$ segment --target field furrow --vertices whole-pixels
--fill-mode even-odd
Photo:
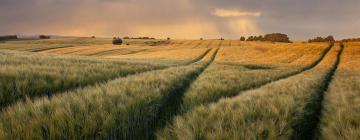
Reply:
[[[193,63],[194,63],[203,59],[212,49],[207,49],[206,51],[195,58],[194,59],[184,63],[186,65]]]
[[[322,104],[324,97],[326,91],[327,91],[330,84],[336,71],[337,71],[338,66],[340,63],[340,59],[343,53],[344,46],[343,45],[339,46],[341,47],[338,54],[337,55],[335,63],[331,70],[327,73],[322,81],[321,85],[320,85],[318,93],[313,95],[304,108],[304,113],[303,113],[301,118],[296,122],[299,123],[294,126],[293,127],[294,131],[292,137],[292,139],[302,140],[303,139],[314,139],[316,135],[317,132],[318,134],[318,127],[320,119],[320,116],[322,108]]]
[[[162,68],[165,66],[159,66],[142,63],[134,63],[115,61],[111,61],[90,59],[71,57],[54,57],[42,55],[26,54],[17,53],[15,56],[14,53],[4,51],[6,52],[0,55],[0,78],[0,94],[1,92],[0,103],[1,108],[21,99],[38,97],[45,95],[52,96],[53,94],[71,89],[78,88],[107,81],[107,80],[147,71]]]
[[[0,69],[0,76],[4,78],[0,78],[0,93],[2,93],[0,97],[0,104],[1,108],[5,107],[14,102],[21,99],[39,97],[44,95],[51,96],[57,93],[68,91],[104,82],[129,75],[157,69],[164,69],[166,66],[147,64],[139,62],[131,63],[125,62],[113,62],[105,60],[101,61],[84,59],[84,60],[70,57],[66,59],[54,58],[44,56],[26,55],[14,56],[10,53],[5,55],[1,55],[2,59],[0,63],[2,66]],[[198,56],[187,61],[176,62],[167,66],[172,66],[189,65],[197,62],[204,58],[210,51],[210,48]],[[26,59],[27,61],[21,62]]]
[[[68,54],[72,54],[79,53],[80,52],[90,50],[88,49],[81,49],[79,50],[70,50],[66,52],[62,52],[59,54],[65,54],[63,55]]]
[[[52,99],[43,98],[33,101],[20,102],[4,110],[1,115],[0,122],[2,138],[17,139],[92,139],[96,138],[107,139],[133,139],[150,138],[153,134],[154,129],[158,127],[158,122],[165,121],[158,119],[164,117],[163,115],[171,112],[169,104],[173,104],[179,95],[181,91],[185,90],[190,84],[206,67],[210,62],[199,62],[191,65],[176,67],[154,71],[118,79],[91,87],[88,87],[60,95],[55,95]],[[21,125],[13,125],[15,122],[20,122]],[[60,123],[65,121],[69,123]],[[34,117],[33,113],[37,114]],[[216,53],[212,55],[215,57]]]
[[[33,51],[45,49],[49,49],[60,48],[72,47],[74,45],[70,44],[0,44],[0,49],[14,50],[23,51]]]
[[[202,68],[201,68],[199,72],[192,76],[181,88],[174,90],[174,93],[171,93],[171,95],[166,101],[163,106],[163,108],[161,108],[157,119],[157,128],[152,131],[151,134],[153,134],[151,137],[151,139],[155,139],[155,134],[157,130],[161,129],[166,126],[167,123],[172,120],[175,115],[179,113],[182,101],[183,96],[185,92],[190,86],[197,78],[214,60],[216,56],[219,49],[219,48],[215,50],[211,56],[210,54],[210,58],[206,63],[206,65]]]
[[[155,50],[149,50],[133,54],[123,55],[115,55],[107,56],[104,58],[121,59],[146,59],[155,61],[160,60],[178,60],[185,61],[194,60],[192,59],[202,55],[209,49],[207,48],[192,49],[190,48],[182,48],[184,49],[159,50],[153,51]]]
[[[86,54],[86,56],[94,56],[107,54],[118,51],[123,51],[124,50],[128,51],[128,49],[120,48],[118,49],[114,49],[101,51],[89,54]]]
[[[284,65],[282,64],[306,65],[311,64],[313,59],[317,58],[327,46],[325,43],[321,44],[302,44],[298,43],[290,44],[274,44],[257,42],[255,43],[243,42],[242,46],[224,47],[219,53],[219,57],[214,61],[219,62],[239,63],[258,64],[277,64]]]
[[[238,95],[240,91],[244,91],[253,89],[261,87],[272,82],[287,78],[301,73],[314,67],[319,64],[329,51],[333,47],[330,44],[329,47],[323,50],[322,54],[309,65],[301,67],[283,67],[285,68],[257,65],[241,65],[215,64],[211,65],[198,79],[191,87],[187,92],[184,97],[182,107],[182,112],[186,112],[199,105],[209,104],[218,100],[225,97],[230,97]]]
[[[323,140],[336,139],[349,140],[353,140],[360,139],[360,91],[360,80],[360,67],[358,67],[360,64],[360,58],[359,54],[360,50],[360,45],[355,43],[348,43],[344,50],[344,54],[341,59],[341,62],[336,72],[328,90],[325,94],[323,105],[323,109],[321,115],[320,121],[319,132],[316,138]]]
[[[315,67],[308,66],[307,68],[302,68],[306,71],[298,72],[297,76],[285,77],[281,80],[275,81],[256,89],[243,92],[239,95],[233,98],[225,98],[216,103],[208,105],[202,105],[195,108],[191,111],[175,118],[171,125],[162,130],[157,133],[158,139],[182,139],[186,140],[193,139],[291,139],[299,123],[305,123],[301,120],[307,112],[307,106],[323,92],[323,87],[329,74],[336,66],[341,49],[333,46],[330,52],[325,51],[324,56],[321,56],[318,64],[314,63]]]
[[[201,47],[201,46],[204,42],[205,41],[201,41],[192,48],[194,49],[200,47]]]
[[[74,47],[71,45],[66,46],[68,45],[64,46],[62,46],[52,47],[43,48],[39,48],[28,50],[26,51],[34,52],[38,52],[50,50],[62,48],[65,48]]]

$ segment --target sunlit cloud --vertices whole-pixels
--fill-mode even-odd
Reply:
[[[253,12],[241,11],[234,9],[215,9],[212,14],[219,17],[233,17],[248,16],[252,16],[257,17],[261,16],[261,12]]]

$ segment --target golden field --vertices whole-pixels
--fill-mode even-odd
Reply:
[[[338,139],[360,139],[360,70],[358,66],[360,59],[360,43],[354,42],[340,44],[293,42],[295,43],[282,43],[230,40],[207,39],[203,40],[157,40],[125,39],[123,45],[113,45],[110,38],[68,38],[60,39],[6,41],[0,43],[0,108],[0,139],[166,139],[170,140],[215,139],[317,139],[325,140]]]

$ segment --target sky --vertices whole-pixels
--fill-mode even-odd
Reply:
[[[330,34],[339,39],[353,37],[360,37],[360,0],[0,0],[0,34],[23,34],[27,35],[38,34],[42,34],[76,36],[92,36],[92,35],[105,37],[120,36],[120,37],[127,36],[133,37],[140,36],[146,36],[160,38],[164,38],[168,37],[180,39],[211,38],[222,38],[236,39],[242,36],[257,35],[278,32],[288,34],[291,39],[299,40],[312,38],[318,36],[326,36]]]

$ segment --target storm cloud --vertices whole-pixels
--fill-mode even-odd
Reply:
[[[228,38],[238,38],[242,36],[255,35],[267,33],[278,32],[287,33],[292,39],[305,39],[316,36],[323,36],[331,34],[338,38],[343,38],[360,36],[360,19],[358,15],[360,12],[360,1],[356,0],[348,0],[344,1],[334,0],[220,0],[123,0],[0,0],[0,34],[54,34],[63,35],[86,36],[96,35],[97,36],[147,36],[181,38],[217,38],[221,37]]]

